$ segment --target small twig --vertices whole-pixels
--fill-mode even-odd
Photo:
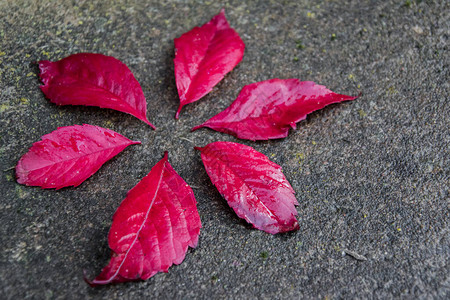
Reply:
[[[195,142],[189,139],[184,137],[180,137],[180,139],[185,140],[192,143],[193,144],[195,144]]]
[[[347,249],[344,250],[345,254],[346,254],[352,257],[357,260],[362,261],[367,261],[367,258],[366,257],[355,252]]]
[[[200,187],[195,186],[191,185],[189,186],[193,189],[199,189]]]
[[[11,170],[15,168],[15,166],[13,166],[9,168],[3,170],[3,172],[6,172]]]

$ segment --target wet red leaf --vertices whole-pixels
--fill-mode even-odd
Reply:
[[[111,130],[95,126],[85,124],[82,126],[78,125],[61,127],[47,135],[42,136],[41,141],[36,142],[29,150],[19,161],[16,167],[17,182],[31,186],[39,186],[43,188],[53,188],[58,189],[69,186],[77,186],[93,174],[107,161],[116,155],[129,145],[141,143],[138,141],[132,141],[117,133]]]
[[[50,101],[58,105],[77,105],[96,106],[118,110],[132,115],[143,121],[155,129],[155,127],[148,121],[146,116],[147,110],[147,104],[141,87],[130,70],[125,64],[113,57],[92,53],[79,53],[67,57],[56,62],[44,61],[39,61],[40,77],[44,85],[40,86],[43,92]]]
[[[245,145],[229,142],[213,142],[202,148],[198,147],[194,148],[201,151],[201,157],[207,172],[212,182],[240,218],[244,219],[256,228],[272,234],[300,229],[296,218],[297,212],[294,205],[299,205],[294,195],[294,191],[283,174],[280,166],[270,161],[266,156],[250,147]]]
[[[175,46],[175,59],[174,59],[176,83],[180,100],[180,105],[175,117],[178,119],[181,110],[184,105],[198,100],[210,92],[217,83],[240,62],[243,56],[245,45],[235,30],[228,25],[223,8],[220,13],[212,18],[209,22],[200,27],[196,27],[174,40]]]
[[[188,247],[196,248],[201,225],[200,218],[196,206],[196,201],[192,190],[186,182],[177,174],[168,161],[167,151],[163,159],[156,164],[151,170],[134,188],[130,190],[113,216],[113,222],[109,234],[108,240],[112,253],[110,262],[93,281],[85,280],[92,286],[136,280],[146,280],[158,272],[168,272],[168,268],[173,264],[179,264],[184,260]]]
[[[196,130],[203,127],[207,127],[217,131],[229,134],[241,139],[256,140],[264,140],[282,138],[287,136],[290,128],[296,129],[296,123],[306,118],[307,114],[324,107],[330,104],[348,100],[353,100],[357,98],[345,95],[337,94],[329,90],[324,86],[315,84],[314,82],[308,81],[301,82],[297,79],[272,79],[251,84],[244,87],[235,101],[227,108],[223,111],[202,124],[193,128],[192,131]]]

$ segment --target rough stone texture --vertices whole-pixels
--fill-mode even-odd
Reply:
[[[312,1],[137,1],[17,1],[1,0],[0,5],[0,155],[1,167],[0,192],[0,299],[52,299],[233,298],[239,299],[308,298],[450,298],[449,151],[449,1]],[[127,192],[162,158],[164,150],[168,150],[171,164],[194,189],[203,224],[198,249],[189,250],[184,263],[145,282],[127,283],[95,289],[83,282],[83,269],[93,278],[108,261],[107,235],[112,215]],[[283,166],[285,174],[297,193],[300,231],[273,236],[253,229],[235,216],[208,179],[194,145],[202,146],[216,140],[237,141],[252,146]],[[227,135],[204,129],[191,133],[189,129],[219,112],[230,104],[244,85],[273,77],[313,80],[337,92],[363,96],[356,101],[334,105],[312,114],[284,139],[266,142],[239,141]],[[134,117],[115,111],[89,107],[59,107],[46,100],[40,90],[35,61],[45,59],[56,60],[80,51],[98,52],[114,56],[127,64],[141,84],[148,101],[149,120],[159,128],[155,131]],[[133,139],[142,140],[142,145],[128,148],[109,162],[79,187],[55,191],[23,186],[15,183],[13,167],[35,140],[59,127],[83,123],[104,126]],[[185,107],[179,121],[173,120],[178,101],[173,72],[173,39],[188,30],[209,20],[224,5],[230,23],[240,34],[247,46],[243,61],[203,100]],[[365,256],[367,261],[358,261],[342,252],[347,249]]]

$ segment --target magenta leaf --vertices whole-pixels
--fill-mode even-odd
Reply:
[[[41,141],[34,143],[27,153],[21,157],[16,167],[17,183],[33,186],[39,186],[43,188],[53,188],[58,189],[70,186],[78,186],[93,174],[107,161],[119,153],[128,146],[134,144],[142,143],[138,141],[132,141],[117,133],[111,130],[91,125],[85,124],[82,126],[78,125],[61,127],[47,135],[42,136]]]
[[[226,19],[224,9],[222,9],[219,14],[215,16],[207,23],[200,27],[196,27],[174,40],[175,46],[175,59],[174,59],[176,83],[180,100],[180,105],[175,117],[177,120],[183,106],[189,103],[195,102],[210,92],[215,85],[242,60],[245,46],[243,42],[236,31],[230,27]]]
[[[244,87],[235,101],[227,108],[223,111],[202,124],[193,128],[192,131],[196,130],[203,127],[207,127],[217,131],[229,134],[241,139],[256,140],[264,140],[282,138],[287,136],[290,128],[296,129],[296,123],[306,118],[307,114],[324,107],[330,104],[348,100],[353,100],[357,98],[345,95],[337,94],[329,90],[324,86],[315,84],[314,82],[308,81],[301,82],[297,79],[272,79],[251,84]]]
[[[155,127],[148,121],[146,116],[147,110],[147,104],[141,86],[127,66],[116,58],[100,54],[88,53],[79,53],[67,57],[56,62],[44,61],[39,61],[40,77],[44,85],[41,86],[41,90],[50,101],[58,105],[77,105],[96,106],[118,110],[132,115],[143,121],[155,129]]]
[[[256,228],[272,234],[300,229],[296,218],[297,212],[294,205],[299,205],[294,195],[294,191],[283,174],[280,166],[270,161],[266,156],[250,147],[245,145],[229,142],[213,142],[202,148],[196,147],[194,148],[201,151],[201,156],[206,170],[212,182],[240,218],[244,219]]]
[[[186,182],[177,174],[168,161],[167,151],[163,159],[156,164],[151,170],[134,188],[130,190],[113,216],[113,221],[109,234],[108,242],[112,252],[111,259],[109,263],[93,281],[85,280],[92,286],[138,280],[146,280],[158,272],[168,272],[168,268],[173,264],[179,264],[184,260],[188,246],[193,248],[197,246],[201,223],[196,206],[196,201],[192,190]]]

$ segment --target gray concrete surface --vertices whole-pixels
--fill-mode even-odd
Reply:
[[[201,299],[218,298],[241,299],[308,298],[322,299],[357,298],[450,298],[449,160],[449,1],[433,1],[194,1],[74,1],[0,0],[0,193],[0,299]],[[94,277],[109,260],[107,235],[112,215],[127,192],[162,158],[164,150],[168,150],[171,164],[194,189],[203,225],[198,248],[189,251],[183,263],[144,282],[128,283],[93,289],[83,281],[83,269]],[[274,236],[252,229],[235,215],[209,181],[197,152],[192,148],[217,140],[237,141],[254,147],[281,165],[297,194],[300,231]],[[230,104],[244,85],[274,77],[313,80],[337,92],[355,95],[361,90],[364,96],[353,102],[333,105],[312,114],[284,139],[266,142],[239,141],[230,136],[205,129],[190,133],[189,129],[219,112]],[[56,60],[81,51],[97,52],[114,56],[127,64],[141,84],[148,101],[149,120],[159,128],[156,132],[135,118],[116,111],[87,107],[56,107],[40,93],[35,61],[45,59]],[[36,140],[59,127],[83,123],[104,126],[133,139],[142,140],[142,145],[130,147],[109,162],[79,187],[55,191],[23,186],[15,183],[13,166]],[[173,39],[188,30],[209,20],[223,6],[231,24],[240,34],[246,45],[243,61],[203,100],[185,107],[179,121],[173,119],[178,103],[173,71]],[[346,249],[368,258],[363,262],[343,254]]]

